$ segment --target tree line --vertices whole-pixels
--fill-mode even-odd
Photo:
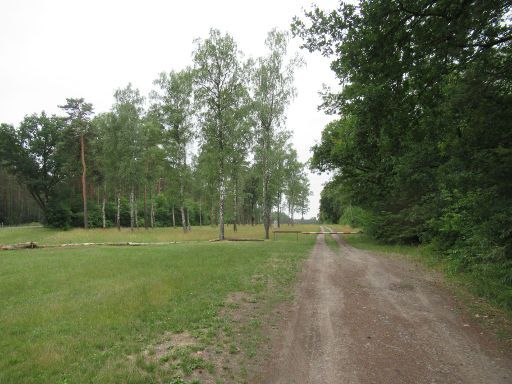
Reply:
[[[7,124],[0,125],[0,174],[10,177],[9,190],[23,186],[25,204],[29,195],[37,205],[46,224],[57,227],[83,226],[90,227],[128,226],[132,228],[177,225],[189,232],[192,225],[219,224],[219,238],[224,239],[224,225],[230,223],[236,232],[239,223],[263,223],[267,239],[272,221],[275,216],[280,226],[283,206],[292,224],[296,213],[303,216],[308,209],[310,190],[304,164],[298,160],[296,151],[290,143],[291,133],[286,127],[286,109],[295,94],[294,72],[301,64],[300,57],[288,54],[288,33],[272,29],[265,41],[267,53],[262,57],[245,59],[232,36],[212,28],[207,39],[196,39],[191,66],[178,71],[162,72],[154,82],[154,89],[145,97],[130,84],[114,92],[114,102],[110,111],[94,114],[93,105],[80,98],[69,98],[60,107],[63,114],[50,116],[45,113],[27,115],[17,127]]]
[[[454,269],[472,273],[479,281],[488,278],[497,289],[488,288],[495,300],[512,308],[512,64],[511,2],[505,1],[399,0],[365,0],[355,4],[340,3],[336,10],[327,12],[315,7],[302,18],[295,18],[292,33],[301,37],[306,48],[332,58],[331,66],[342,87],[340,91],[325,91],[323,108],[339,117],[324,128],[320,143],[314,147],[312,166],[317,171],[333,171],[334,177],[321,194],[321,215],[324,221],[341,221],[364,227],[369,234],[385,242],[430,244],[443,253]]]

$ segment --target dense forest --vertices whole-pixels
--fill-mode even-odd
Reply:
[[[315,146],[311,166],[316,171],[332,171],[334,176],[321,193],[321,218],[329,222],[341,222],[363,227],[371,236],[388,243],[429,244],[442,253],[454,269],[466,271],[481,279],[491,276],[495,286],[491,290],[501,295],[497,300],[512,309],[512,65],[511,1],[400,0],[376,1],[367,0],[356,5],[341,3],[336,10],[327,12],[317,8],[294,20],[293,33],[302,39],[304,47],[332,58],[331,67],[340,81],[341,91],[327,90],[324,95],[323,109],[340,117],[324,128],[321,141]]]
[[[80,98],[68,98],[60,107],[62,114],[50,116],[44,112],[27,115],[17,127],[3,123],[0,128],[0,175],[2,179],[0,221],[6,224],[42,220],[46,225],[63,228],[74,226],[93,227],[127,226],[131,227],[180,226],[187,232],[194,225],[220,225],[219,237],[224,239],[224,225],[264,223],[267,239],[271,221],[275,218],[280,222],[284,218],[293,223],[295,213],[303,216],[307,212],[310,190],[304,164],[298,160],[296,151],[290,143],[291,133],[286,127],[286,108],[295,95],[294,72],[302,60],[287,53],[288,34],[274,30],[266,38],[267,55],[256,59],[245,59],[231,36],[212,29],[208,38],[195,40],[192,65],[179,71],[163,72],[156,77],[153,89],[146,98],[131,84],[115,91],[111,111],[94,114],[93,105]]]

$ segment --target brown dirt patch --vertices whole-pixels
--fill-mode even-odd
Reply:
[[[273,333],[272,354],[263,372],[252,381],[256,383],[443,383],[512,383],[512,360],[510,354],[501,352],[495,339],[464,312],[448,290],[430,273],[407,261],[383,256],[353,248],[335,236],[340,246],[340,252],[334,252],[325,244],[324,236],[320,235],[302,274],[300,283],[297,288],[295,302],[287,308]]]
[[[173,349],[189,346],[193,346],[197,345],[197,340],[188,333],[187,332],[179,333],[178,334],[169,332],[165,332],[160,341],[144,350],[142,354],[146,360],[154,362],[158,361],[167,355]]]

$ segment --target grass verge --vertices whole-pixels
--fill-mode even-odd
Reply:
[[[44,244],[52,244],[102,242],[138,242],[205,241],[218,238],[218,226],[194,226],[190,232],[183,232],[182,228],[176,227],[146,229],[142,228],[131,230],[127,228],[121,228],[120,232],[117,228],[101,228],[84,230],[80,228],[75,228],[65,231],[43,227],[8,227],[0,229],[0,244],[10,244],[26,242],[34,242]],[[238,225],[238,231],[234,233],[232,225],[225,225],[225,238],[245,238],[264,239],[264,225]],[[318,230],[318,225],[298,225],[292,227],[284,226],[283,227],[301,231]],[[292,237],[282,234],[278,239]]]

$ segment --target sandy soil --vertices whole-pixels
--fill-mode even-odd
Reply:
[[[276,330],[269,362],[252,382],[259,383],[434,383],[512,383],[512,359],[500,352],[492,337],[457,309],[457,304],[436,277],[407,261],[354,249],[338,237],[339,253],[332,250],[325,244],[324,235],[319,235],[310,258],[306,263],[297,289],[295,302],[283,315],[280,327]]]

